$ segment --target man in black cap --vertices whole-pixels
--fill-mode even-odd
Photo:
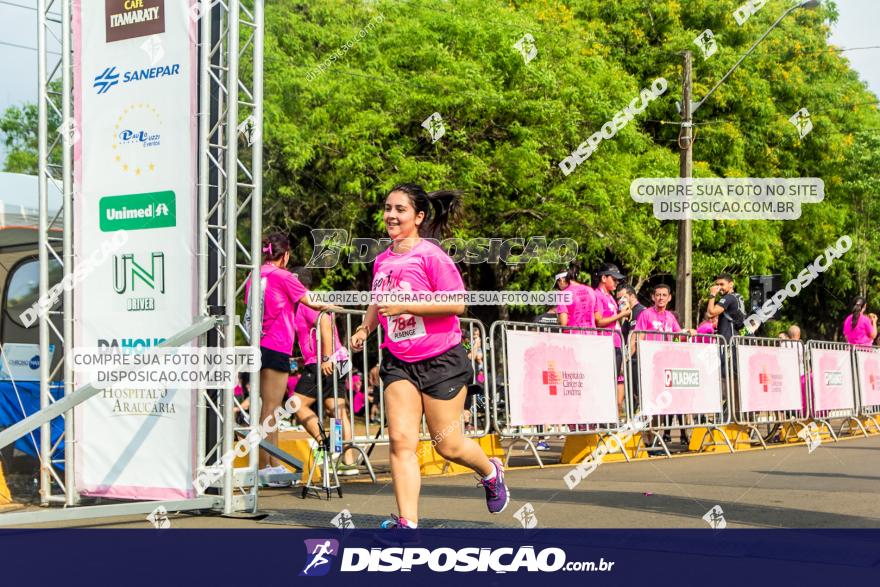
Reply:
[[[624,403],[624,387],[622,373],[622,333],[619,320],[630,316],[632,310],[628,307],[619,310],[617,302],[614,295],[621,281],[625,278],[616,265],[608,263],[602,265],[597,272],[599,282],[595,290],[596,302],[595,322],[598,328],[607,328],[615,330],[614,338],[616,369],[618,376],[617,382],[618,402],[619,409],[623,409]]]

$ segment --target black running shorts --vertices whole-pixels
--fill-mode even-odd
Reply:
[[[438,356],[411,363],[403,361],[389,352],[385,352],[380,368],[380,377],[385,388],[395,381],[403,380],[412,382],[420,392],[437,399],[448,400],[455,398],[465,387],[473,382],[474,373],[465,348],[459,344]]]

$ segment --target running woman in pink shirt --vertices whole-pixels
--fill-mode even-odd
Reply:
[[[458,315],[465,312],[465,303],[457,301],[425,304],[391,303],[371,304],[362,323],[351,338],[351,348],[355,353],[361,350],[367,337],[381,324],[385,333],[380,374],[383,383],[389,432],[392,480],[399,513],[383,523],[382,528],[416,528],[418,524],[418,503],[421,480],[417,455],[421,420],[423,412],[437,451],[446,459],[472,469],[481,475],[489,512],[502,513],[509,501],[509,494],[505,485],[503,467],[499,459],[489,459],[477,443],[462,434],[460,419],[466,397],[466,386],[473,381],[473,371],[463,344]],[[384,220],[392,245],[375,259],[372,294],[395,292],[465,292],[464,284],[456,265],[443,250],[425,238],[437,238],[447,226],[458,195],[454,192],[426,192],[421,186],[402,183],[391,190],[385,201]]]
[[[622,374],[623,355],[622,350],[622,332],[619,320],[631,315],[631,308],[627,307],[620,311],[614,295],[620,283],[624,276],[615,264],[604,264],[598,272],[599,282],[595,290],[596,305],[594,317],[596,326],[600,328],[607,328],[615,330],[614,339],[616,369],[618,376],[617,390],[618,394],[618,406],[621,411],[624,406],[624,386]]]
[[[872,345],[878,334],[877,325],[877,315],[872,313],[865,316],[866,304],[866,299],[860,296],[855,298],[852,313],[844,320],[843,327],[843,332],[846,339],[850,344],[859,345]]]
[[[271,420],[276,408],[280,408],[286,391],[294,340],[294,321],[296,308],[301,303],[320,311],[330,307],[310,301],[307,290],[297,278],[285,268],[290,260],[290,245],[288,237],[284,233],[277,232],[268,235],[264,240],[262,249],[264,262],[260,270],[262,291],[262,333],[260,342],[261,358],[260,383],[261,409],[260,421]],[[289,472],[278,460],[261,450],[259,475],[262,485],[278,486],[264,480],[269,475]],[[278,429],[266,435],[267,441],[278,446]],[[250,279],[246,284],[245,302],[247,302],[250,291]]]

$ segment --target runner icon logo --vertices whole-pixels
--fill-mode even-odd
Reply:
[[[328,574],[332,566],[333,562],[339,553],[339,542],[334,539],[306,539],[304,541],[307,554],[307,559],[304,567],[299,576],[324,576]]]

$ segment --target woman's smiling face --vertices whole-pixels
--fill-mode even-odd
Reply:
[[[411,238],[418,235],[418,226],[424,219],[424,212],[417,213],[409,196],[401,191],[395,191],[390,193],[386,199],[383,219],[385,223],[387,233],[392,240],[397,240],[403,238]]]

